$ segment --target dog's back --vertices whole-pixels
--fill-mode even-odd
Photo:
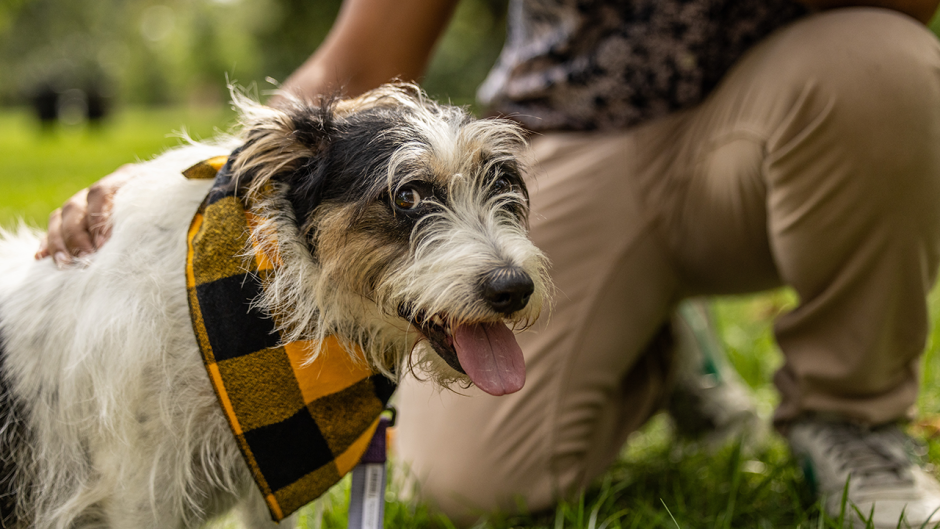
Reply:
[[[157,505],[170,507],[164,527],[177,527],[180,520],[198,520],[208,502],[206,490],[220,485],[236,494],[243,476],[211,474],[222,468],[216,460],[240,457],[205,375],[190,323],[183,270],[186,249],[185,232],[210,182],[186,180],[180,172],[201,159],[228,152],[228,148],[187,146],[138,167],[139,174],[116,196],[113,217],[115,226],[111,240],[97,254],[59,271],[50,260],[35,261],[32,256],[39,242],[35,232],[24,228],[0,236],[0,443],[0,510],[6,527],[70,527],[106,519],[110,527],[143,527]],[[118,488],[141,491],[146,495],[131,499],[146,516],[108,502]],[[230,447],[217,453],[193,456],[200,446]]]

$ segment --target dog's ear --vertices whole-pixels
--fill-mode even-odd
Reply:
[[[233,100],[241,118],[243,144],[233,163],[233,186],[236,193],[248,204],[256,203],[270,191],[271,184],[281,183],[287,186],[287,197],[293,208],[297,223],[302,226],[309,220],[309,216],[320,204],[336,176],[328,173],[334,145],[352,127],[371,132],[364,137],[373,147],[375,138],[382,136],[380,128],[387,125],[389,111],[400,115],[434,106],[416,85],[392,82],[353,98],[341,99],[336,96],[321,99],[314,105],[285,94],[276,108],[261,105],[240,93],[233,91]],[[342,168],[363,161],[358,153],[339,153]],[[388,146],[397,147],[395,139],[390,136],[385,139]],[[364,174],[370,172],[364,169],[355,174]]]
[[[260,105],[244,95],[233,92],[233,99],[240,118],[244,143],[237,153],[232,165],[233,177],[232,181],[236,194],[249,204],[255,203],[268,193],[270,184],[277,182],[285,183],[293,188],[300,173],[308,177],[316,170],[317,161],[329,147],[330,139],[335,131],[334,114],[335,98],[325,98],[315,105],[295,99],[284,99],[276,108]]]

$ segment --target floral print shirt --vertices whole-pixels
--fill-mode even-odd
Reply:
[[[790,0],[510,0],[508,37],[500,57],[477,94],[482,104],[497,112],[508,115],[535,130],[605,130],[626,128],[698,103],[711,91],[734,62],[751,46],[777,28],[807,13],[804,7]]]

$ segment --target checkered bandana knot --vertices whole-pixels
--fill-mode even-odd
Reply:
[[[269,507],[273,519],[277,522],[327,491],[356,465],[368,446],[394,386],[389,380],[370,371],[364,362],[356,362],[333,336],[320,345],[305,341],[284,343],[273,319],[252,303],[264,289],[264,278],[275,271],[280,262],[258,250],[250,234],[259,221],[230,190],[231,171],[226,156],[205,160],[183,172],[189,179],[214,179],[214,185],[196,213],[189,230],[186,277],[192,323],[210,380],[246,462]],[[310,350],[320,346],[320,353],[313,362],[307,361]]]

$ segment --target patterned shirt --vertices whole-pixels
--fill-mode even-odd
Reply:
[[[499,113],[513,117],[533,129],[611,130],[628,127],[700,103],[743,52],[775,29],[806,13],[806,9],[790,0],[510,0],[508,39],[496,64],[477,94],[482,104]]]

